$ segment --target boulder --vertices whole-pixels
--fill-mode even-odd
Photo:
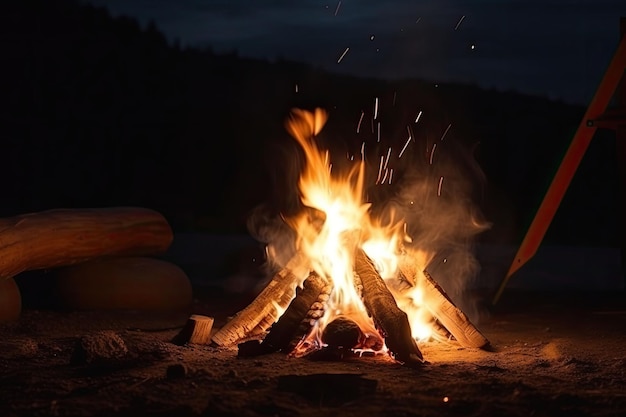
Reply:
[[[57,271],[56,287],[60,306],[67,309],[78,310],[128,310],[151,311],[190,311],[192,304],[192,287],[189,279],[183,270],[173,263],[148,257],[117,257],[100,259],[62,268]]]
[[[0,322],[7,322],[17,320],[20,316],[22,304],[20,291],[18,286],[13,278],[4,278],[0,277]]]

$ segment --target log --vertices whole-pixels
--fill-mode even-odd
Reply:
[[[0,219],[0,277],[12,277],[24,271],[50,268],[70,265],[95,258],[107,256],[155,255],[164,253],[169,247],[173,239],[172,231],[168,223],[160,213],[149,209],[132,207],[115,207],[111,208],[67,209],[57,209]]]
[[[238,356],[254,356],[287,350],[293,339],[299,336],[300,338],[305,335],[306,329],[300,326],[307,315],[311,306],[317,299],[326,285],[326,281],[315,272],[311,272],[304,282],[302,290],[296,291],[296,295],[278,321],[272,325],[269,331],[261,343],[256,343],[252,341],[239,345],[239,349]]]
[[[426,271],[419,272],[414,263],[410,262],[411,258],[410,255],[406,255],[399,264],[399,274],[415,285],[420,285],[424,293],[424,306],[446,329],[459,343],[462,347],[479,348],[484,348],[488,346],[489,342],[462,311],[453,302],[448,296],[443,289]]]
[[[212,336],[212,343],[224,347],[231,346],[248,337],[251,332],[263,332],[276,322],[279,316],[276,305],[284,311],[295,296],[296,289],[307,276],[303,274],[297,274],[297,270],[302,270],[304,264],[304,257],[299,251],[280,271],[276,273],[268,284],[251,303],[237,314]]]
[[[395,359],[408,365],[413,366],[424,362],[422,354],[412,336],[407,314],[398,307],[394,298],[372,263],[363,250],[359,248],[356,252],[355,261],[355,269],[361,280],[363,287],[362,292],[364,304],[385,340],[387,346]]]
[[[365,337],[362,332],[357,323],[350,319],[344,316],[339,316],[329,323],[324,330],[321,337],[323,342],[330,347],[338,348],[351,349],[356,348]]]
[[[456,306],[443,290],[426,271],[423,271],[424,277],[422,288],[424,292],[425,306],[431,313],[463,347],[476,348],[486,348],[489,344],[489,340],[478,330],[461,309]]]
[[[313,303],[316,301],[326,285],[326,281],[315,272],[311,272],[307,279],[305,280],[303,289],[299,291],[285,312],[275,324],[271,328],[267,336],[261,344],[267,349],[271,349],[274,351],[286,350],[295,338],[300,338],[306,335],[307,327],[303,328],[301,324],[306,317]]]
[[[172,339],[172,343],[181,346],[188,343],[193,344],[209,344],[211,339],[210,335],[215,318],[202,315],[192,314],[181,331]]]

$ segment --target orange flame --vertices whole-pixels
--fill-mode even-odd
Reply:
[[[286,125],[287,130],[297,141],[304,151],[306,164],[300,177],[298,187],[303,205],[314,210],[302,213],[295,218],[287,220],[298,236],[297,247],[305,256],[315,272],[332,284],[332,290],[324,315],[316,324],[308,340],[317,344],[321,343],[321,334],[326,325],[339,316],[347,316],[359,325],[365,337],[378,333],[364,306],[355,283],[354,265],[355,251],[358,244],[374,262],[382,279],[393,279],[396,275],[401,242],[405,237],[403,231],[404,221],[392,221],[384,226],[370,217],[370,204],[364,201],[365,162],[362,157],[344,174],[333,174],[329,152],[320,150],[315,141],[315,137],[322,129],[329,115],[323,110],[318,108],[312,112],[294,109]],[[414,287],[404,291],[402,308],[417,325],[411,327],[415,337],[424,337],[424,330],[417,330],[421,312],[416,306],[419,297],[406,294],[418,291]]]

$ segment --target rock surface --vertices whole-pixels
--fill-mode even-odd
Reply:
[[[7,322],[17,320],[20,316],[22,304],[20,291],[14,279],[10,277],[8,278],[0,278],[0,322]]]
[[[190,310],[192,305],[192,289],[190,280],[182,269],[170,262],[146,257],[120,257],[92,261],[60,269],[57,273],[57,289],[60,305],[64,308],[75,310],[124,310],[163,311],[181,311]]]

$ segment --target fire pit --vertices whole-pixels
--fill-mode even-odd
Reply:
[[[294,252],[256,299],[213,335],[212,342],[219,346],[239,346],[239,355],[246,356],[281,351],[291,356],[300,357],[325,349],[355,353],[389,354],[397,361],[410,365],[420,364],[425,361],[416,341],[432,339],[453,340],[466,347],[485,348],[489,342],[454,303],[425,269],[435,254],[412,244],[405,220],[390,212],[388,223],[373,217],[364,196],[365,156],[362,147],[360,161],[353,164],[345,174],[334,174],[328,151],[318,149],[315,138],[326,122],[327,114],[322,110],[309,111],[294,109],[286,127],[304,151],[306,164],[299,180],[300,197],[304,208],[298,215],[284,219],[295,233]],[[268,253],[272,255],[280,245],[270,243]]]

